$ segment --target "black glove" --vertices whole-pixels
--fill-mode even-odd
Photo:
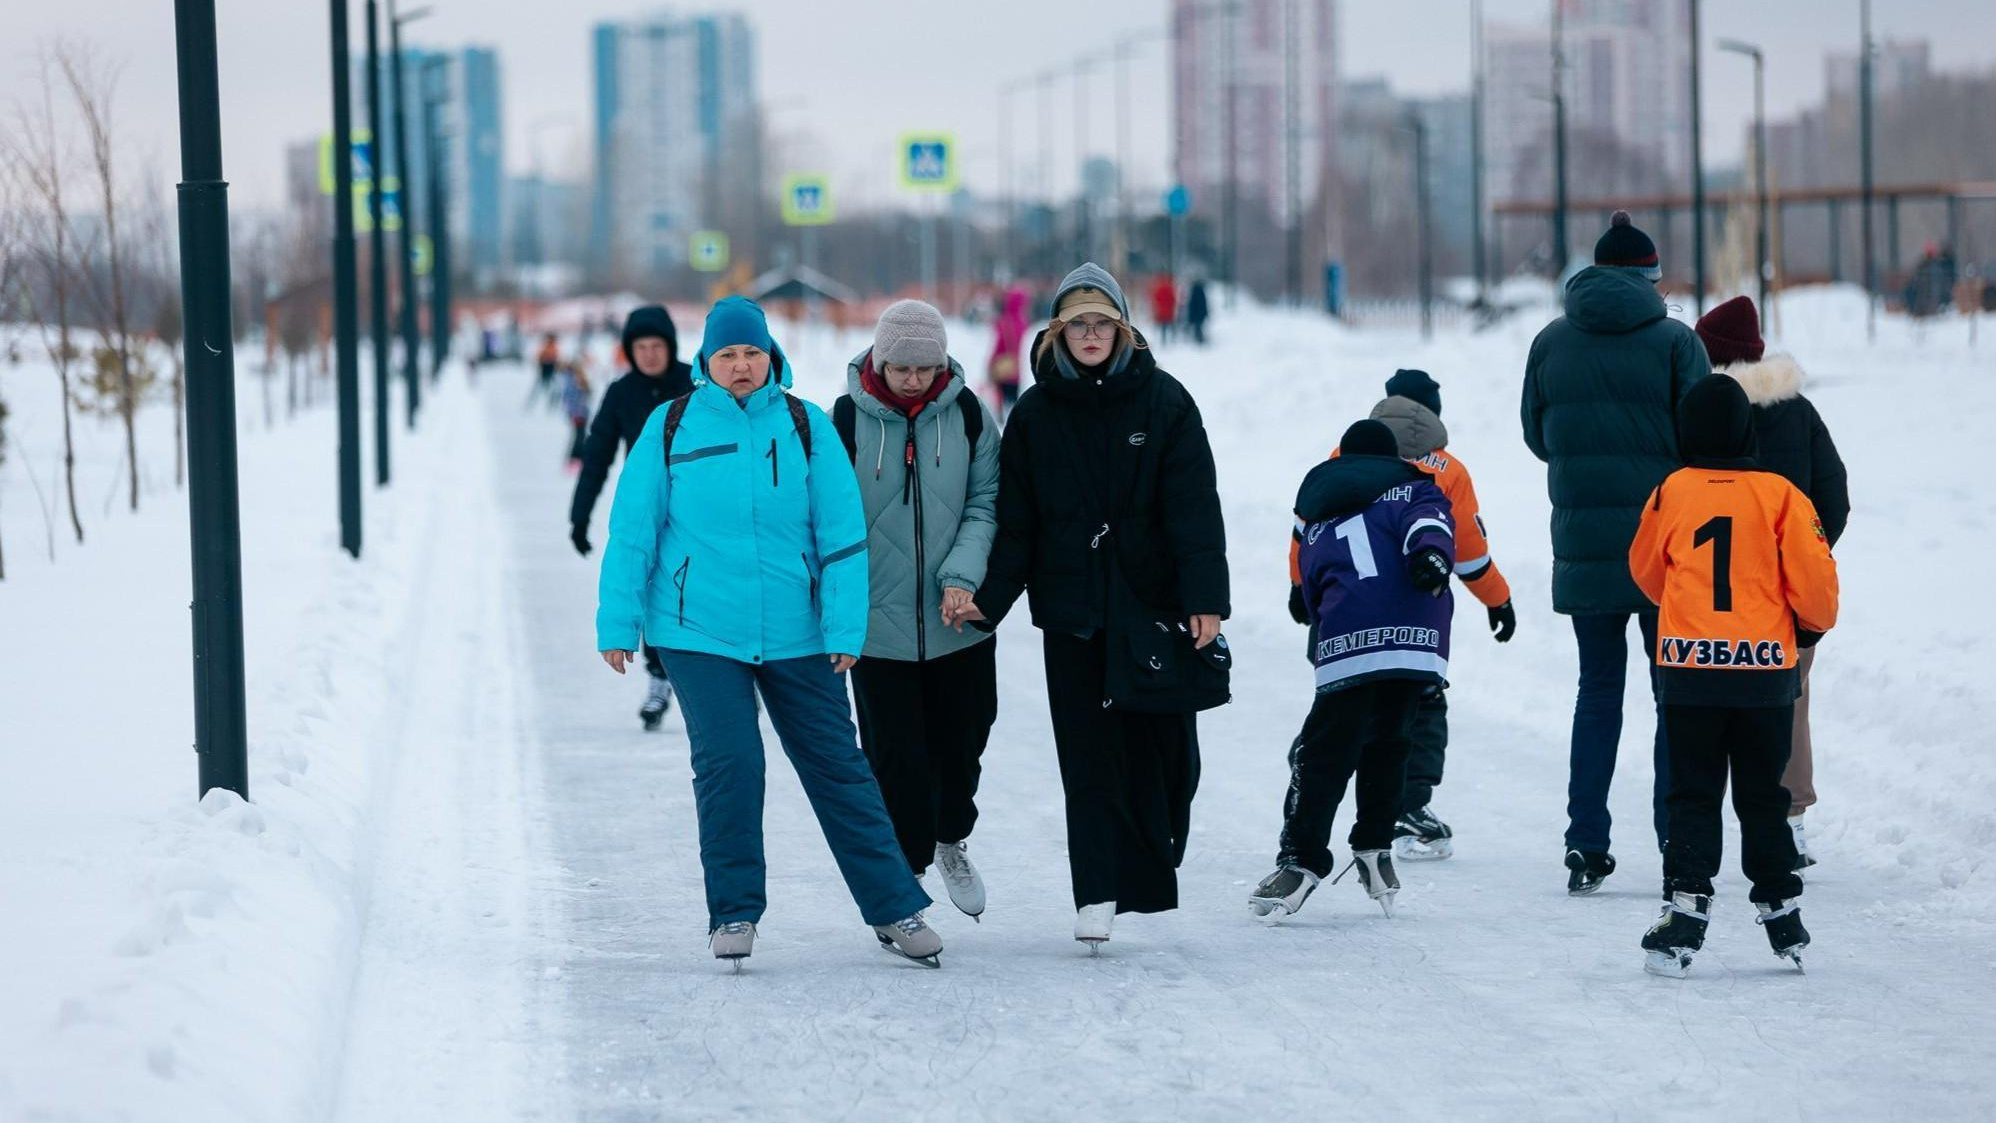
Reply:
[[[1437,548],[1427,547],[1408,557],[1408,571],[1414,587],[1439,598],[1447,588],[1452,569],[1446,555]]]
[[[1508,600],[1501,605],[1487,609],[1489,625],[1497,642],[1502,643],[1508,642],[1516,632],[1516,617],[1512,602]]]
[[[1289,613],[1297,624],[1308,624],[1308,617],[1302,587],[1298,585],[1291,585],[1288,602]]]
[[[588,536],[588,528],[586,524],[576,524],[572,527],[570,539],[578,553],[586,558],[592,551],[592,545]]]
[[[1825,633],[1813,631],[1797,626],[1797,640],[1798,648],[1806,650],[1814,648],[1824,637]]]

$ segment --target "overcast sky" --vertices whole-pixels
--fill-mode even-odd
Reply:
[[[1166,0],[1003,0],[997,4],[910,0],[716,0],[677,11],[731,7],[748,12],[761,37],[761,85],[786,162],[832,175],[844,206],[893,197],[892,144],[899,132],[915,128],[953,130],[963,141],[967,185],[995,191],[1001,86],[1105,46],[1119,35],[1165,27]],[[656,7],[611,0],[433,0],[435,14],[410,28],[410,45],[490,44],[501,51],[509,166],[529,168],[536,137],[550,166],[588,167],[589,27],[600,19],[625,18]],[[331,128],[326,4],[305,0],[218,0],[226,169],[237,207],[274,203],[282,196],[284,146]],[[34,45],[63,34],[90,40],[124,65],[118,128],[136,153],[154,158],[169,184],[178,170],[172,5],[165,0],[3,0],[0,14],[0,103],[31,92]],[[1709,50],[1721,36],[1757,41],[1769,51],[1769,112],[1780,116],[1821,97],[1824,54],[1855,47],[1859,0],[1721,0],[1706,3],[1706,155],[1711,163],[1737,161],[1751,108],[1750,70],[1745,60]],[[1344,76],[1384,75],[1405,92],[1427,94],[1466,89],[1469,64],[1468,0],[1345,0],[1341,5]],[[1940,70],[1996,67],[1996,0],[1879,0],[1874,18],[1879,37],[1929,38]],[[1129,68],[1135,111],[1133,183],[1160,188],[1167,177],[1169,109],[1164,42],[1152,42]],[[1061,116],[1054,135],[1057,185],[1073,183],[1073,137],[1065,124],[1074,89],[1063,80],[1052,93]],[[1546,0],[1485,0],[1491,22],[1543,23]],[[1035,94],[1015,96],[1015,141],[1022,152],[1037,143]],[[1107,141],[1114,86],[1101,72],[1090,90],[1104,117],[1089,135]],[[354,0],[354,46],[361,47],[361,1]]]

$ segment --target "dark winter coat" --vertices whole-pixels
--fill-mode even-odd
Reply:
[[[586,528],[621,443],[627,456],[654,409],[693,390],[691,366],[680,361],[676,327],[663,307],[651,306],[635,310],[624,328],[622,343],[625,356],[630,355],[633,342],[638,338],[663,336],[668,344],[671,359],[665,372],[655,379],[633,368],[609,385],[583,445],[581,464],[570,512],[570,524]]]
[[[1456,555],[1449,500],[1430,476],[1416,465],[1392,456],[1342,455],[1312,469],[1301,486],[1296,502],[1303,598],[1313,637],[1312,649],[1318,692],[1334,691],[1385,677],[1445,684],[1454,599],[1446,587],[1438,597],[1418,588],[1409,573],[1407,559],[1428,548],[1440,550],[1453,567]]]
[[[1655,287],[1633,270],[1595,266],[1579,272],[1566,287],[1565,315],[1542,330],[1530,348],[1520,410],[1524,439],[1531,451],[1549,466],[1548,487],[1552,503],[1553,601],[1555,611],[1572,615],[1640,612],[1652,607],[1629,575],[1628,554],[1645,500],[1662,479],[1681,466],[1675,436],[1675,407],[1691,384],[1710,373],[1706,350],[1689,325],[1670,319]]]
[[[1772,354],[1757,362],[1737,364],[1721,371],[1741,384],[1754,408],[1754,426],[1758,441],[1757,460],[1760,466],[1783,476],[1809,497],[1833,547],[1847,526],[1850,510],[1846,468],[1819,413],[1802,391],[1804,373],[1792,357],[1785,354]]]
[[[1128,600],[1108,585],[1112,556],[1126,591],[1157,614],[1177,619],[1199,614],[1231,615],[1224,528],[1212,454],[1197,406],[1182,385],[1159,367],[1147,346],[1135,349],[1126,368],[1115,374],[1069,378],[1058,370],[1051,351],[1033,364],[1034,385],[1021,397],[1004,430],[1001,446],[997,537],[976,603],[994,625],[1028,590],[1033,621],[1040,629],[1087,637],[1129,612]]]
[[[1204,282],[1195,282],[1191,288],[1186,307],[1185,319],[1192,324],[1202,324],[1208,320],[1210,310],[1207,290]]]

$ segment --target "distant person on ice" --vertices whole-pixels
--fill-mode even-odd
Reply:
[[[847,394],[835,401],[832,419],[856,471],[866,520],[871,608],[863,657],[851,672],[861,743],[876,776],[908,866],[919,879],[934,862],[953,904],[974,919],[985,910],[985,886],[968,853],[981,760],[998,709],[994,636],[957,621],[983,582],[996,526],[1000,447],[997,426],[948,353],[945,321],[937,308],[906,299],[883,310],[872,346],[849,364]]]
[[[1798,911],[1803,884],[1787,820],[1791,796],[1780,782],[1789,754],[1799,682],[1798,644],[1811,645],[1835,624],[1839,599],[1838,576],[1824,527],[1806,494],[1757,462],[1754,411],[1738,381],[1713,377],[1690,389],[1677,410],[1678,441],[1687,465],[1664,480],[1645,504],[1629,556],[1630,569],[1643,594],[1661,607],[1659,634],[1652,652],[1659,676],[1670,755],[1669,825],[1664,857],[1663,914],[1642,940],[1651,973],[1682,977],[1704,940],[1722,853],[1721,813],[1729,777],[1741,834],[1741,863],[1774,953],[1795,960],[1810,941]]]
[[[1400,884],[1391,859],[1414,722],[1427,692],[1446,683],[1453,600],[1449,587],[1457,557],[1448,498],[1425,470],[1404,460],[1390,427],[1376,420],[1353,423],[1340,440],[1340,455],[1313,469],[1303,482],[1294,507],[1301,541],[1302,597],[1313,640],[1317,695],[1293,746],[1276,867],[1252,892],[1249,905],[1259,915],[1295,913],[1335,864],[1328,842],[1339,806],[1354,774],[1358,780],[1356,817],[1348,837],[1361,886],[1391,916]]]
[[[623,327],[620,350],[628,357],[632,367],[608,387],[581,448],[578,477],[569,515],[570,539],[578,553],[586,557],[592,549],[589,533],[593,510],[621,444],[628,457],[652,413],[660,406],[692,391],[691,367],[680,361],[676,325],[663,305],[646,305],[631,311]],[[639,714],[645,730],[656,731],[671,703],[671,685],[655,647],[642,648],[649,679],[648,694]]]
[[[1033,345],[1035,385],[1023,395],[1002,439],[997,537],[985,582],[961,619],[995,625],[1025,592],[1043,641],[1052,723],[1065,794],[1069,862],[1077,917],[1075,937],[1095,948],[1109,939],[1117,912],[1166,912],[1179,904],[1175,870],[1183,859],[1199,766],[1196,712],[1225,702],[1227,655],[1220,624],[1230,611],[1224,528],[1212,454],[1198,409],[1182,384],[1160,369],[1143,336],[1132,327],[1128,302],[1115,279],[1093,262],[1070,272],[1055,296],[1050,323]]]
[[[1791,355],[1765,355],[1757,310],[1749,297],[1740,296],[1716,306],[1695,327],[1716,371],[1738,381],[1752,405],[1761,466],[1782,476],[1808,496],[1822,521],[1829,545],[1834,548],[1847,526],[1851,507],[1846,469],[1820,413],[1802,391],[1805,374]],[[1810,677],[1817,650],[1811,645],[1798,652],[1798,683],[1791,751],[1781,782],[1792,798],[1788,821],[1796,843],[1798,870],[1816,863],[1807,848],[1804,813],[1817,802],[1809,715]]]
[[[1210,315],[1210,306],[1207,287],[1204,279],[1193,281],[1186,303],[1185,320],[1190,329],[1194,343],[1203,347],[1207,342],[1205,329]]]
[[[996,394],[995,410],[1001,422],[1007,418],[1020,393],[1022,380],[1022,353],[1030,327],[1027,292],[1023,287],[1015,286],[1005,292],[1001,310],[994,323],[993,351],[990,357],[988,376]]]
[[[680,695],[688,729],[712,950],[716,957],[738,961],[749,956],[766,903],[762,824],[765,759],[754,699],[759,691],[864,920],[884,949],[937,966],[942,943],[920,914],[930,902],[909,870],[870,769],[856,742],[844,677],[865,645],[868,617],[868,566],[864,513],[854,475],[824,412],[787,394],[792,375],[758,305],[731,296],[708,312],[694,392],[651,414],[618,482],[600,581],[596,644],[604,660],[621,675],[642,643],[656,647]]]
[[[1690,386],[1710,373],[1705,351],[1689,326],[1669,318],[1656,286],[1662,275],[1656,246],[1623,212],[1618,212],[1593,251],[1595,264],[1570,279],[1564,297],[1565,314],[1540,332],[1529,351],[1521,400],[1524,443],[1548,466],[1548,488],[1552,504],[1553,608],[1572,619],[1579,657],[1579,681],[1572,725],[1565,859],[1570,895],[1591,895],[1614,869],[1607,801],[1621,735],[1629,619],[1635,617],[1646,650],[1655,647],[1657,611],[1629,576],[1628,553],[1645,499],[1662,479],[1681,465],[1674,433],[1674,410]],[[1653,827],[1659,849],[1667,836],[1668,762],[1660,698],[1653,744]]]
[[[1386,397],[1373,408],[1370,418],[1384,423],[1393,433],[1401,456],[1431,476],[1449,501],[1457,552],[1453,572],[1486,608],[1490,630],[1498,643],[1507,643],[1516,632],[1510,586],[1491,558],[1478,498],[1467,467],[1446,448],[1449,436],[1441,420],[1441,388],[1426,371],[1401,369],[1385,382]],[[1443,777],[1448,736],[1446,684],[1434,683],[1424,693],[1410,733],[1411,745],[1394,843],[1397,856],[1419,860],[1451,857],[1453,852],[1453,829],[1437,817],[1429,804]],[[1301,585],[1301,532],[1292,539],[1290,611],[1297,624],[1310,622]]]

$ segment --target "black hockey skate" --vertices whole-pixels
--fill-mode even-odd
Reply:
[[[1319,877],[1310,871],[1294,865],[1283,865],[1260,882],[1249,898],[1250,909],[1255,916],[1266,918],[1276,915],[1294,915],[1320,883]]]
[[[1358,872],[1360,885],[1372,899],[1379,903],[1386,917],[1393,918],[1395,897],[1401,886],[1392,862],[1392,851],[1383,849],[1355,851],[1352,862],[1333,881],[1333,885],[1355,867]]]
[[[644,729],[649,732],[656,731],[660,728],[663,718],[670,708],[672,700],[672,689],[668,679],[655,677],[651,679],[647,698],[639,713]]]
[[[1649,973],[1670,978],[1682,978],[1687,976],[1694,954],[1702,948],[1709,920],[1711,896],[1679,891],[1667,894],[1660,918],[1647,932],[1640,943],[1646,952],[1645,970]]]
[[[1568,890],[1570,896],[1586,896],[1597,891],[1607,876],[1615,872],[1616,860],[1610,852],[1591,852],[1569,849],[1565,856],[1565,866],[1570,872]]]
[[[1798,899],[1787,899],[1776,904],[1756,903],[1759,911],[1756,922],[1764,927],[1774,954],[1791,961],[1799,971],[1804,970],[1800,952],[1809,946],[1810,938],[1801,921]]]
[[[1404,860],[1436,860],[1452,857],[1452,829],[1433,814],[1431,807],[1424,806],[1418,810],[1402,814],[1395,824],[1394,854]]]

